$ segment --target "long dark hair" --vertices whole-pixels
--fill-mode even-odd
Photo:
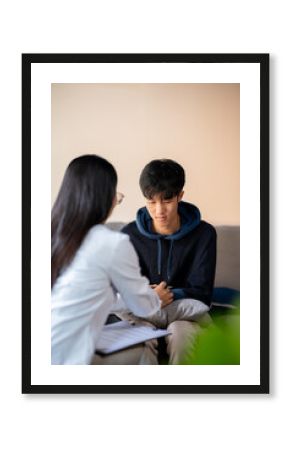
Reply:
[[[71,161],[65,173],[63,181],[52,211],[51,234],[51,286],[52,288],[61,271],[70,263],[88,231],[93,226],[105,222],[110,212],[113,205],[113,201],[116,194],[117,174],[113,166],[105,159],[95,155],[84,155]]]

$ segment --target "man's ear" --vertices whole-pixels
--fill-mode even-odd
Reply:
[[[182,200],[184,193],[184,191],[181,191],[178,196],[178,202]]]

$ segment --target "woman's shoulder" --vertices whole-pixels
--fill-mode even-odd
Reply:
[[[90,230],[87,237],[87,240],[96,242],[101,243],[105,243],[106,245],[110,245],[117,246],[119,243],[124,242],[129,240],[128,236],[126,234],[122,233],[119,231],[110,229],[110,228],[105,225],[101,224],[100,224],[93,226]]]
[[[93,247],[96,255],[98,253],[101,257],[102,261],[106,261],[109,265],[112,268],[119,264],[122,267],[130,265],[138,266],[137,255],[128,235],[118,230],[115,230],[108,226],[102,225],[103,226],[93,227],[96,228],[92,230],[92,239],[95,243],[90,250],[91,253]]]
[[[78,258],[83,259],[83,258],[93,267],[95,263],[104,265],[109,264],[116,255],[122,255],[127,252],[130,245],[129,237],[121,232],[112,230],[104,225],[99,224],[92,227],[87,234],[78,252]]]

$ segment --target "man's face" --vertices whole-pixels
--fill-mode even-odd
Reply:
[[[178,216],[178,203],[181,199],[183,195],[183,191],[177,196],[173,197],[169,199],[164,199],[161,194],[157,194],[151,199],[146,199],[146,207],[148,212],[154,223],[160,227],[168,227],[174,223],[175,223]]]

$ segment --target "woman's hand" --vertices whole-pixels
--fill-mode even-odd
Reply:
[[[166,281],[165,283],[164,281],[157,285],[152,285],[152,287],[158,295],[161,301],[161,306],[162,308],[171,303],[172,303],[173,299],[173,294],[167,286],[166,288]]]

